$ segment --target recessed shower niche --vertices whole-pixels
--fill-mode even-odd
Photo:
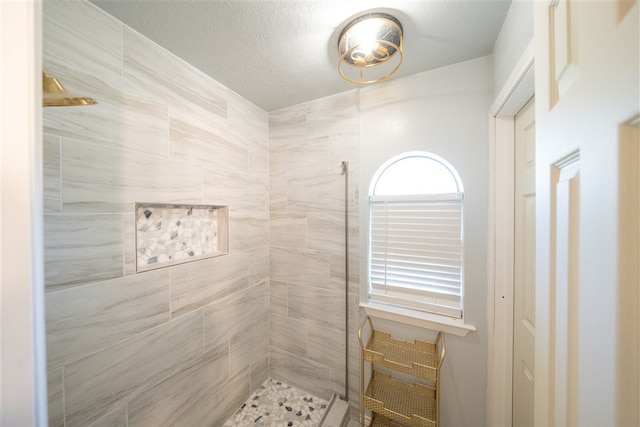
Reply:
[[[135,203],[136,246],[136,272],[140,272],[227,254],[228,250],[228,206],[210,205],[189,205],[146,203]]]

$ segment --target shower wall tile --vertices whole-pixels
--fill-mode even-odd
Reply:
[[[188,263],[171,268],[171,311],[172,317],[188,313],[203,306],[249,287],[249,273],[250,259],[248,253],[236,253],[223,256]]]
[[[48,413],[49,427],[64,427],[64,384],[63,382],[64,370],[63,367],[48,371],[47,376],[48,408]]]
[[[273,247],[281,247],[307,249],[307,214],[294,214],[278,212],[273,212],[270,216],[269,224],[270,230],[270,245]]]
[[[337,252],[330,255],[331,272],[330,289],[335,291],[344,293],[345,285],[345,256],[344,252],[340,253]],[[348,257],[349,267],[349,294],[355,295],[359,294],[360,258],[359,254],[357,253],[350,252]]]
[[[340,173],[340,169],[336,167],[335,173],[322,175],[312,175],[303,177],[291,178],[287,179],[287,207],[289,212],[344,212],[344,180]]]
[[[264,248],[255,249],[251,251],[250,281],[251,285],[255,285],[261,282],[267,282],[269,278],[269,254],[268,247],[262,247]]]
[[[341,370],[344,375],[345,357],[345,337],[344,330],[337,330],[310,324],[308,328],[308,355],[309,359],[329,367],[333,370]]]
[[[269,378],[269,357],[268,346],[266,351],[259,354],[259,357],[253,362],[251,366],[250,377],[250,389],[255,390]]]
[[[308,134],[306,123],[307,116],[306,111],[306,104],[298,104],[298,105],[286,108],[269,113],[269,137],[270,145],[278,144],[282,141],[287,141],[293,138],[306,137]]]
[[[61,212],[61,138],[55,135],[43,134],[43,207],[44,213],[57,213]]]
[[[343,161],[347,161],[349,168],[350,198],[350,202],[353,202],[352,198],[354,197],[355,191],[358,191],[358,187],[360,171],[359,149],[359,132],[348,133],[335,135],[331,135],[328,142],[329,148],[329,164],[333,167],[336,165],[341,166]]]
[[[115,278],[123,276],[122,232],[122,217],[118,215],[105,215],[101,214],[83,215],[69,215],[49,214],[44,216],[44,225],[45,243],[44,247],[45,269],[45,285],[47,290],[55,290],[70,286]]]
[[[305,322],[297,320],[271,313],[270,320],[270,345],[283,350],[289,353],[298,355],[303,357],[307,357],[308,326]]]
[[[160,202],[183,203],[200,203],[202,193],[202,170],[195,166],[152,156],[145,156],[125,150],[114,150],[110,147],[73,140],[63,140],[63,208],[65,212],[106,212],[129,213],[133,212],[135,202],[142,201],[149,203]]]
[[[62,365],[66,365],[169,320],[169,270],[159,270],[150,272],[72,288],[46,294],[46,326],[50,336],[47,342],[47,360],[50,368]]]
[[[288,285],[288,317],[295,319],[304,320],[314,325],[344,331],[344,315],[345,305],[343,293],[312,287],[293,285]]]
[[[137,394],[170,375],[202,354],[202,312],[196,311],[145,332],[140,335],[68,365],[65,369],[65,401],[66,423],[67,427],[86,425],[102,416],[119,405],[129,396]]]
[[[330,369],[326,366],[302,357],[295,355],[274,347],[270,347],[271,376],[303,390],[312,390],[313,394],[323,399],[328,400],[332,394],[332,390],[330,376]]]
[[[329,254],[315,251],[295,249],[296,248],[283,248],[271,247],[270,262],[271,279],[282,282],[316,287],[321,288],[328,288],[330,279],[330,258]]]
[[[287,291],[288,285],[271,279],[270,282],[270,313],[285,316],[287,316],[288,312],[288,289]]]
[[[245,333],[256,321],[268,322],[266,284],[263,283],[238,292],[210,304],[204,307],[204,330],[205,350],[208,351],[223,341],[228,340],[237,335]]]
[[[217,168],[205,167],[203,177],[203,198],[207,203],[227,205],[230,207],[230,216],[239,211],[247,213],[255,212],[267,214],[268,190],[268,180],[266,176],[259,176],[249,175],[242,173],[224,173]]]
[[[203,123],[216,122],[218,118],[227,118],[227,89],[198,70],[138,33],[125,26],[124,31],[124,76],[125,86],[128,90],[140,93],[158,102],[170,104],[172,109],[187,112]]]
[[[214,415],[217,389],[229,379],[229,348],[227,343],[214,348],[183,369],[132,399],[128,404],[128,427],[142,426],[167,427],[180,425],[189,426],[200,426],[215,425]]]
[[[214,132],[203,127],[174,117],[170,119],[170,157],[175,160],[182,160],[205,166],[210,166],[223,173],[236,174],[248,174],[248,148],[243,139],[218,130]]]
[[[152,155],[167,157],[168,147],[168,109],[166,105],[153,103],[143,98],[107,87],[92,77],[84,77],[85,81],[75,91],[95,97],[98,103],[89,107],[73,109],[57,108],[47,108],[43,116],[44,131],[68,138],[98,143],[108,146],[112,149],[124,149]],[[80,71],[74,69],[72,73],[57,72],[61,79],[72,82],[80,80],[83,76]]]
[[[318,135],[358,135],[360,130],[359,107],[358,101],[359,101],[358,91],[353,90],[320,99],[307,103],[307,114],[306,118],[308,133],[313,136]]]
[[[99,76],[106,83],[114,87],[122,87],[122,24],[112,17],[89,3],[69,2],[43,2],[43,61],[46,66],[50,61],[58,63],[69,69],[80,69],[91,75]],[[64,82],[66,89],[71,90],[72,86]]]
[[[227,117],[230,128],[237,134],[242,135],[248,140],[268,150],[269,144],[268,138],[269,126],[269,118],[267,113],[258,107],[248,102],[236,93],[229,91],[227,94]],[[264,173],[268,176],[268,169]]]
[[[257,348],[268,348],[269,344],[269,325],[267,319],[261,319],[251,325],[244,331],[231,337],[230,342],[230,356],[229,371],[232,376],[245,371],[251,372],[252,366],[260,364],[265,353],[256,351]]]
[[[244,402],[251,393],[250,384],[250,372],[244,371],[231,377],[229,381],[221,387],[215,395],[215,400],[214,409],[211,414],[214,421],[208,425],[217,426],[221,426]]]
[[[123,214],[123,238],[124,274],[129,275],[136,274],[136,260],[137,256],[136,239],[136,218],[133,210],[129,213]]]
[[[280,145],[276,143],[272,143],[270,147],[269,169],[271,174],[275,176],[298,177],[304,177],[310,174],[321,174],[327,172],[329,165],[329,140],[325,137],[319,137],[311,139],[301,139],[287,142]]]
[[[248,212],[237,212],[233,215],[230,214],[230,251],[243,251],[250,250],[256,247],[264,247],[269,245],[268,214],[259,212]]]
[[[126,426],[127,419],[126,406],[123,402],[122,404],[118,405],[113,409],[95,421],[91,423],[88,427],[105,427]]]
[[[307,216],[308,219],[307,224],[308,229],[307,238],[308,248],[315,250],[329,252],[344,252],[345,248],[345,218],[344,213],[336,212],[327,212],[325,213],[309,213]]]
[[[287,179],[282,177],[270,176],[269,183],[269,209],[270,213],[279,212],[287,212]]]

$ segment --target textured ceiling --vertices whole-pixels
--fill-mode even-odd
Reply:
[[[162,1],[136,0],[91,0],[99,7],[265,110],[270,111],[351,89],[355,86],[341,79],[337,71],[337,38],[345,23],[365,11],[380,11],[392,14],[401,21],[404,28],[404,62],[393,78],[404,76],[490,54],[510,4],[510,0],[368,1],[248,1],[184,0]]]

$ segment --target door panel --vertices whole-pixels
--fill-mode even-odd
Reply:
[[[638,204],[628,202],[638,195],[626,183],[637,182],[627,165],[631,157],[621,140],[621,127],[640,114],[640,12],[638,2],[622,0],[602,2],[568,0],[535,2],[536,80],[536,282],[535,400],[534,425],[539,426],[638,426],[639,420],[638,407],[640,403],[639,379],[638,286],[637,250]]]
[[[513,382],[513,425],[525,427],[533,425],[533,401],[535,378],[534,358],[535,338],[535,104],[532,98],[516,116],[514,124],[515,134],[515,199],[514,286],[514,329]]]

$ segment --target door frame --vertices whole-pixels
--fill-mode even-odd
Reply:
[[[488,376],[487,421],[489,426],[512,426],[512,370],[513,348],[514,242],[514,216],[515,212],[514,197],[514,117],[534,94],[534,58],[535,46],[533,38],[522,54],[489,110],[489,185],[488,264],[487,268],[488,290]]]

